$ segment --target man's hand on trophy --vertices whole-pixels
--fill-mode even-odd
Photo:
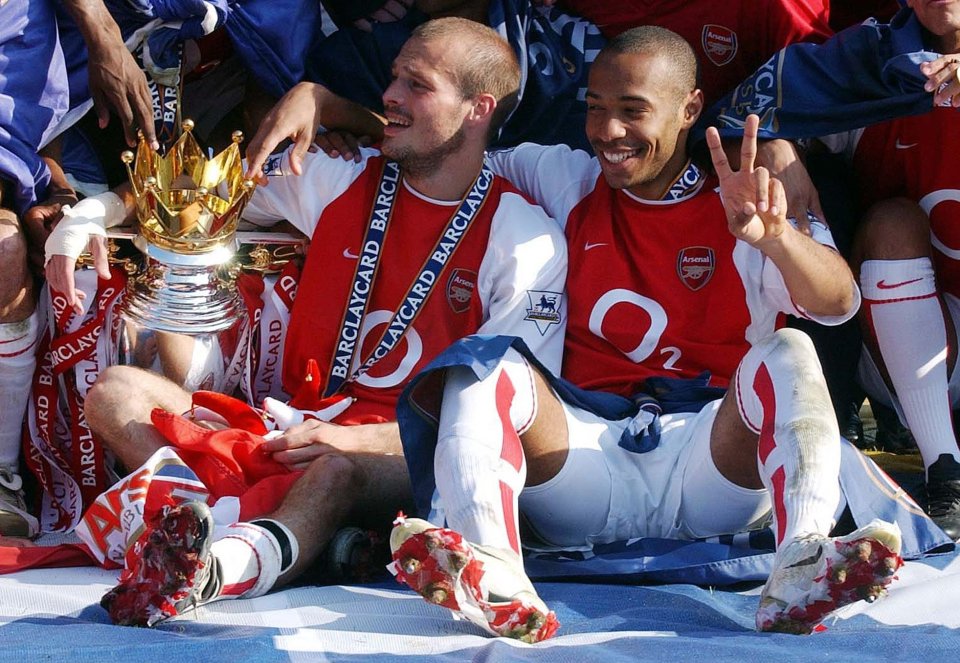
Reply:
[[[148,143],[158,150],[151,96],[144,74],[127,48],[118,25],[104,3],[99,0],[65,0],[63,3],[74,19],[87,47],[89,88],[100,127],[106,127],[112,109],[122,124],[127,144],[134,147],[137,140],[137,130],[142,131]]]
[[[76,290],[74,275],[77,259],[84,250],[91,252],[95,269],[101,278],[109,278],[108,253],[106,247],[106,228],[118,225],[124,221],[127,215],[123,200],[115,193],[108,192],[82,200],[74,206],[66,205],[62,206],[62,218],[47,238],[45,245],[46,262],[45,273],[49,287],[64,296],[68,306],[81,313],[84,294]]]
[[[89,51],[89,86],[100,128],[108,126],[111,109],[116,113],[123,129],[128,146],[135,146],[137,141],[137,130],[142,131],[149,145],[155,149],[159,149],[153,117],[153,109],[149,89],[145,78],[132,56],[121,43]]]

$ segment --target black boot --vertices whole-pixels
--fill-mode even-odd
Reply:
[[[347,527],[337,531],[323,555],[324,576],[329,581],[340,583],[363,583],[372,582],[382,575],[390,559],[389,547],[376,532],[355,527]]]
[[[838,416],[838,421],[840,428],[841,436],[860,449],[868,448],[869,444],[865,438],[864,433],[864,426],[859,414],[859,404],[854,402],[850,402],[841,407],[843,416]]]
[[[960,540],[960,464],[951,455],[943,454],[927,470],[927,512],[933,521],[954,541]]]

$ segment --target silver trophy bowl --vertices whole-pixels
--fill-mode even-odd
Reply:
[[[120,324],[116,338],[115,363],[139,367],[161,374],[188,391],[204,389],[225,393],[233,391],[240,377],[241,354],[248,325],[247,314],[235,284],[235,242],[204,253],[178,253],[147,242],[140,236],[133,241],[143,254],[142,270],[129,278],[126,295],[120,309]]]

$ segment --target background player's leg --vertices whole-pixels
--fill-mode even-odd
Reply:
[[[36,521],[26,513],[20,471],[21,430],[36,362],[36,339],[38,334],[33,281],[27,266],[27,246],[16,216],[12,211],[0,208],[0,322],[0,534],[11,536],[29,536],[36,532]]]
[[[956,332],[943,304],[931,257],[929,220],[922,209],[914,202],[902,199],[880,202],[868,212],[857,239],[856,252],[864,301],[861,313],[865,344],[885,380],[895,393],[907,424],[914,436],[926,468],[931,517],[954,538],[960,537],[960,453],[953,427],[948,381],[956,360]],[[956,496],[939,499],[939,493],[955,484]]]

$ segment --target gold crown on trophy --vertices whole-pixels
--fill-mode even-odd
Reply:
[[[186,119],[182,124],[182,133],[164,156],[153,150],[141,135],[136,154],[127,150],[120,156],[126,166],[136,200],[141,234],[149,242],[178,253],[204,253],[223,246],[233,238],[243,209],[249,200],[256,186],[252,180],[243,178],[243,166],[239,148],[244,136],[239,130],[232,134],[232,144],[216,156],[207,157],[192,134],[194,123]]]

